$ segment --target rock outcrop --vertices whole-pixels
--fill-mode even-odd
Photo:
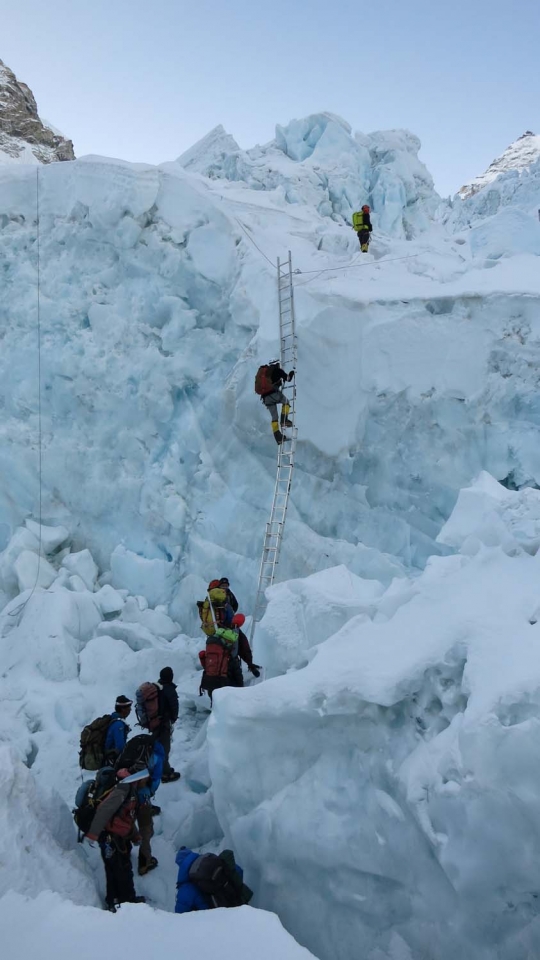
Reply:
[[[35,98],[27,85],[17,80],[15,75],[0,59],[0,162],[12,162],[49,163],[55,161],[75,160],[72,142],[53,130],[40,119]]]

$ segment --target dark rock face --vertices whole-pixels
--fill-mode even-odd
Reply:
[[[32,92],[27,85],[17,80],[15,75],[0,59],[0,160],[31,161],[30,152],[41,164],[75,159],[72,142],[44,125],[39,116],[36,102]]]

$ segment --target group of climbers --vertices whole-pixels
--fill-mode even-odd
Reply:
[[[136,895],[131,857],[133,846],[138,846],[138,875],[143,876],[158,867],[158,859],[152,855],[153,820],[162,810],[152,802],[160,784],[179,780],[180,774],[171,767],[169,759],[173,729],[179,714],[178,698],[172,667],[163,667],[157,683],[147,682],[140,685],[133,701],[123,694],[117,697],[112,712],[96,719],[84,728],[81,735],[79,760],[81,768],[95,773],[94,779],[83,781],[76,796],[74,815],[80,839],[99,846],[106,876],[106,907],[113,913],[124,902],[144,902],[145,898]],[[249,642],[242,629],[245,620],[227,577],[210,581],[206,598],[198,603],[201,627],[207,638],[206,647],[199,655],[203,671],[199,693],[208,692],[211,701],[216,689],[226,686],[243,687],[242,660],[254,677],[260,677],[260,667],[254,663]],[[252,892],[242,883],[242,876],[231,851],[203,856],[181,847],[177,855],[178,875],[176,908],[177,913],[220,906],[236,906],[249,901]],[[127,722],[134,704],[139,726],[147,732],[129,738],[130,728]]]
[[[226,577],[209,581],[206,599],[197,602],[201,624],[201,628],[207,637],[206,646],[198,655],[203,669],[203,674],[200,685],[200,694],[208,693],[211,701],[215,690],[227,686],[241,687],[245,684],[242,669],[242,660],[255,678],[260,677],[260,667],[253,662],[252,651],[247,637],[241,629],[245,621],[245,616],[238,612],[239,605]]]
[[[152,801],[160,784],[175,782],[181,775],[171,767],[169,759],[173,727],[178,717],[178,698],[172,668],[163,667],[158,683],[145,682],[136,691],[136,709],[138,724],[149,732],[127,739],[130,731],[127,721],[134,702],[124,695],[117,697],[114,711],[98,718],[84,728],[81,735],[79,762],[83,770],[95,771],[95,779],[83,781],[76,797],[74,815],[80,837],[99,845],[106,876],[106,905],[113,913],[121,902],[143,902],[135,893],[131,855],[133,843],[139,847],[138,872],[141,877],[158,866],[158,861],[152,854],[153,818],[162,811]]]

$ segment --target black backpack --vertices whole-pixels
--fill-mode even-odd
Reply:
[[[77,792],[73,812],[74,820],[79,830],[79,843],[89,830],[99,804],[112,790],[116,784],[116,771],[111,767],[105,767],[98,771],[94,780],[83,781]]]
[[[96,719],[82,729],[80,741],[79,763],[81,768],[93,771],[100,770],[104,762],[104,748],[107,732],[110,725],[113,722],[110,714],[106,714]]]
[[[232,864],[234,863],[234,858],[229,850],[223,852],[231,855],[231,865],[222,856],[209,853],[200,856],[194,861],[189,870],[188,878],[211,902],[214,907],[237,907],[248,903],[253,894],[243,883],[241,876]]]
[[[123,768],[128,769],[132,774],[148,767],[153,751],[155,739],[152,735],[146,734],[141,734],[130,739],[127,743],[123,751],[115,763],[115,770],[117,771]]]

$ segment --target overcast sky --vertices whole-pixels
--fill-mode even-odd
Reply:
[[[219,122],[246,148],[272,139],[275,125],[325,109],[343,116],[357,131],[407,127],[422,139],[421,156],[434,177],[437,189],[445,196],[484,170],[493,158],[528,128],[540,133],[540,0],[334,0],[258,0],[35,0],[0,0],[0,56],[33,91],[41,114],[73,140],[77,156],[94,153],[153,163],[175,158]]]

